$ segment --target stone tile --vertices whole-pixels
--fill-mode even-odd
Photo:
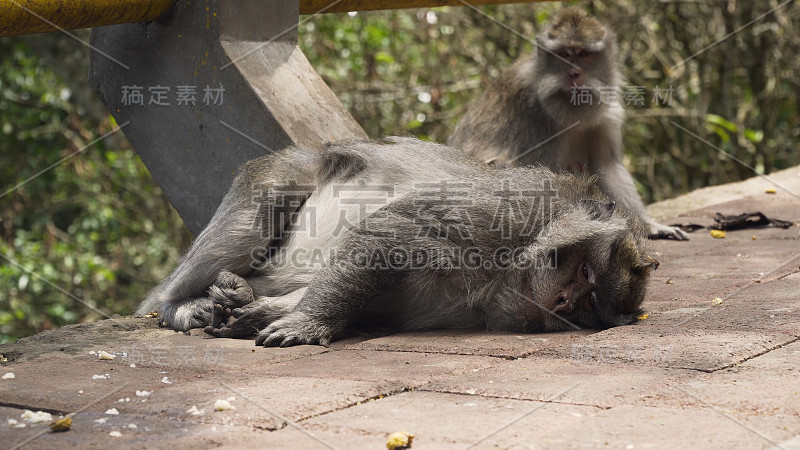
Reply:
[[[663,252],[657,257],[662,264],[655,273],[659,277],[667,276],[673,279],[689,279],[739,278],[750,280],[779,267],[795,256],[797,252],[792,252],[784,240],[752,240],[752,234],[737,231],[728,233],[728,237],[716,240],[707,235],[684,244],[694,248],[690,251]],[[796,242],[797,247],[800,247],[800,242]]]
[[[543,433],[537,437],[537,448],[616,448],[639,449],[684,448],[735,449],[768,449],[779,443],[792,437],[800,431],[800,420],[796,417],[769,417],[735,414],[706,407],[688,408],[678,408],[631,406],[619,406],[587,417],[578,424],[572,424],[554,432]],[[509,435],[495,444],[500,448],[531,441],[529,435],[537,433],[524,428],[525,423],[521,422],[508,431]]]
[[[800,419],[793,417],[763,417],[742,414],[731,418],[710,408],[698,407],[688,409],[623,406],[606,409],[556,403],[545,403],[471,396],[417,392],[409,392],[305,421],[301,425],[319,438],[334,445],[345,443],[347,448],[375,448],[382,445],[389,433],[402,430],[415,434],[414,445],[420,448],[465,448],[473,444],[478,448],[619,448],[769,448],[772,442],[780,442],[794,436],[800,429]]]
[[[647,405],[662,405],[670,407],[683,407],[688,404],[712,405],[719,410],[738,415],[746,415],[800,417],[800,377],[797,376],[800,365],[800,343],[796,342],[751,359],[732,367],[712,373],[697,373],[693,376],[677,380],[666,389],[655,393],[647,399]]]
[[[58,354],[31,360],[4,366],[3,371],[15,373],[15,380],[3,380],[0,384],[0,397],[4,404],[12,404],[31,409],[35,408],[61,412],[72,412],[91,404],[87,411],[102,412],[114,405],[118,399],[128,397],[134,400],[136,390],[157,391],[168,386],[160,381],[165,375],[174,382],[192,380],[192,376],[181,375],[177,377],[172,374],[160,374],[158,369],[148,368],[133,368],[116,364],[110,361],[100,361],[95,357],[73,356]],[[107,375],[108,379],[93,379],[94,375]]]
[[[271,433],[247,427],[224,425],[212,425],[191,421],[182,421],[160,416],[133,416],[122,414],[116,416],[93,412],[82,412],[72,416],[72,426],[69,431],[57,433],[50,432],[47,423],[30,424],[26,422],[25,428],[12,428],[7,426],[7,420],[12,417],[22,423],[20,416],[22,409],[0,407],[0,419],[3,430],[3,444],[11,448],[37,436],[22,447],[27,449],[80,448],[95,448],[102,449],[117,446],[134,449],[206,448],[234,444],[239,448],[249,448],[241,445],[236,438],[246,435],[254,439]],[[121,437],[109,436],[112,431],[121,432]],[[96,419],[105,419],[105,423],[96,423]],[[129,427],[132,423],[136,428]]]
[[[403,390],[405,384],[398,382],[375,382],[325,379],[309,377],[255,376],[250,373],[243,373],[237,378],[206,378],[189,383],[176,384],[151,395],[147,402],[134,402],[123,404],[118,407],[121,413],[136,415],[153,415],[209,424],[245,426],[266,430],[282,429],[286,421],[295,421],[345,408]],[[213,411],[214,402],[221,399],[229,401],[235,409],[226,411]],[[202,416],[195,416],[186,412],[192,405],[205,412]]]
[[[583,359],[585,355],[577,354],[571,359],[560,359],[536,356],[514,361],[508,361],[491,369],[474,371],[463,375],[446,378],[422,387],[420,390],[502,398],[543,401],[555,398],[556,402],[606,408],[623,405],[647,404],[647,399],[668,389],[670,385],[692,379],[697,375],[697,371],[618,364],[611,364]],[[643,358],[660,357],[651,354],[645,349],[639,349]],[[603,359],[605,355],[598,353],[598,359]],[[566,393],[558,395],[568,389]]]
[[[149,367],[169,371],[189,371],[193,373],[217,373],[228,370],[240,370],[245,367],[261,366],[290,360],[330,351],[322,346],[298,346],[285,349],[256,347],[253,339],[223,339],[212,337],[199,330],[192,330],[190,334],[178,333],[160,329],[158,335],[136,337],[103,347],[93,347],[94,351],[101,349],[119,356],[114,363],[126,365],[134,362],[139,367]],[[344,345],[338,342],[337,346]]]
[[[405,333],[372,339],[361,342],[351,347],[368,350],[379,350],[449,354],[490,356],[504,358],[516,358],[535,353],[549,347],[568,345],[573,342],[579,342],[583,337],[595,332],[590,330],[569,332],[533,334],[520,334],[489,332],[477,330],[439,330],[435,331]]]
[[[565,358],[574,358],[578,355],[585,360],[599,360],[605,362],[630,363],[663,367],[680,368],[708,371],[718,370],[741,362],[771,349],[793,342],[796,338],[789,334],[770,332],[717,329],[695,329],[672,322],[647,319],[634,325],[608,329],[585,338],[583,342],[569,348],[547,349],[541,354]]]
[[[75,355],[85,354],[94,347],[106,348],[125,339],[136,340],[146,336],[164,336],[175,332],[158,328],[156,321],[152,319],[141,319],[117,316],[111,319],[66,326],[62,327],[57,330],[46,330],[33,336],[22,338],[13,343],[9,343],[0,345],[0,351],[10,362],[34,359],[44,355],[60,354]]]
[[[161,371],[155,368],[133,368],[113,364],[108,361],[82,361],[78,364],[71,356],[59,356],[50,358],[33,360],[8,366],[3,370],[15,373],[16,379],[0,382],[0,398],[4,404],[63,413],[75,411],[86,407],[87,412],[102,413],[113,406],[122,413],[137,416],[155,416],[207,423],[246,425],[266,429],[279,428],[281,422],[273,413],[295,420],[341,408],[385,394],[399,391],[411,385],[400,373],[386,378],[376,375],[374,381],[365,381],[341,379],[322,379],[302,375],[302,371],[297,371],[297,376],[275,376],[269,373],[271,365],[239,371],[227,370],[211,374],[205,373],[193,374],[186,371]],[[486,363],[474,362],[461,367],[452,361],[450,366],[441,369],[433,367],[429,372],[421,371],[420,380],[434,372],[445,373],[477,367],[487,367]],[[213,413],[213,405],[216,400],[237,397],[236,411]],[[194,416],[186,412],[193,404],[207,412],[204,416]],[[344,374],[348,370],[334,361],[327,364]],[[398,360],[398,364],[407,372],[413,372],[412,366]],[[152,392],[149,397],[136,397],[136,390]],[[92,374],[103,375],[108,373],[109,379],[92,379]],[[318,365],[307,373],[311,376],[323,366]],[[161,382],[166,375],[170,384]],[[117,402],[127,397],[130,402]]]
[[[539,444],[538,436],[546,431],[559,430],[578,424],[588,416],[599,413],[599,408],[570,405],[426,392],[408,392],[301,422],[304,428],[332,445],[353,449],[372,449],[384,447],[387,437],[391,432],[405,431],[415,435],[413,448],[462,449],[487,437],[489,438],[476,448],[493,448],[504,433],[519,429],[527,430],[526,444]],[[492,435],[509,424],[510,428],[497,435]],[[518,423],[512,422],[524,416]]]
[[[699,273],[695,275],[675,276],[666,276],[662,274],[652,278],[647,288],[647,292],[643,306],[647,312],[663,312],[677,309],[699,307],[710,305],[711,300],[717,297],[723,297],[729,293],[734,292],[748,285],[757,274],[751,274],[752,276],[745,279],[725,276],[709,276]]]
[[[759,331],[767,333],[783,333],[795,336],[800,336],[800,273],[760,284],[754,284],[733,294],[720,305],[708,307],[687,321],[683,325],[691,328],[702,329],[713,329]]]
[[[389,382],[397,382],[406,387],[412,388],[440,377],[491,367],[502,361],[495,358],[476,356],[407,352],[397,352],[354,350],[345,350],[321,354],[270,366],[267,372],[271,376],[294,377],[314,377],[335,380],[343,380]]]

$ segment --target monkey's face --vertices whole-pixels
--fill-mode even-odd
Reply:
[[[606,48],[607,43],[603,42],[599,45],[594,46],[571,43],[550,48],[543,46],[539,48],[537,56],[540,60],[542,70],[538,87],[542,101],[558,99],[565,100],[576,106],[587,105],[597,107],[600,96],[604,89],[616,89],[618,82],[618,76],[611,50]],[[592,105],[588,100],[591,95]]]
[[[658,262],[648,256],[646,235],[638,225],[632,225],[616,231],[594,234],[576,243],[549,251],[544,260],[525,270],[524,274],[508,284],[520,287],[501,294],[498,302],[499,310],[489,317],[489,328],[532,332],[571,330],[582,328],[602,329],[633,323],[641,312],[647,282],[652,271],[658,266]],[[613,211],[604,213],[606,217],[598,217],[590,227],[597,230],[601,222],[606,220]]]
[[[614,34],[600,23],[579,10],[569,9],[556,17],[551,28],[537,36],[536,68],[533,72],[539,99],[548,106],[567,109],[559,114],[568,114],[572,117],[584,110],[596,110],[598,106],[603,106],[601,100],[608,90],[615,90],[619,82],[618,70],[616,66]]]
[[[608,243],[598,242],[581,244],[557,251],[553,273],[531,284],[531,293],[540,298],[545,314],[543,318],[546,329],[570,330],[576,327],[600,329],[633,323],[641,312],[647,281],[651,271],[658,267],[658,262],[644,255],[639,234],[628,231]],[[538,296],[535,291],[541,289]]]

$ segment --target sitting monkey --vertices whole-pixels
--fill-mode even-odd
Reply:
[[[618,98],[622,81],[617,58],[616,40],[612,31],[580,9],[566,8],[555,16],[550,27],[536,37],[537,49],[533,55],[522,57],[485,91],[459,122],[448,140],[448,144],[496,167],[508,167],[516,165],[542,164],[554,170],[599,175],[598,185],[602,191],[638,216],[647,226],[651,238],[669,238],[688,241],[688,234],[679,228],[658,223],[647,214],[632,177],[623,164],[622,128],[624,121],[624,110]]]
[[[258,346],[327,345],[349,328],[369,323],[397,330],[474,327],[523,332],[567,330],[582,327],[603,328],[632,323],[640,311],[649,274],[659,264],[648,255],[645,227],[635,217],[602,194],[594,178],[555,174],[538,166],[489,171],[484,165],[447,146],[396,136],[382,141],[357,141],[327,145],[321,153],[292,147],[245,163],[207,228],[200,234],[174,272],[156,288],[138,309],[139,315],[158,310],[164,325],[179,330],[205,326],[208,333],[221,337],[247,337],[256,334]]]

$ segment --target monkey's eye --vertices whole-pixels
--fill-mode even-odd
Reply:
[[[580,272],[584,280],[591,284],[595,284],[595,273],[591,265],[587,262],[583,262],[580,267]]]
[[[590,55],[591,53],[591,52],[584,50],[582,50],[578,53],[578,57],[586,57]]]
[[[567,51],[569,50],[562,50],[564,49],[556,51],[556,55],[562,58],[566,58],[570,56],[571,52]]]

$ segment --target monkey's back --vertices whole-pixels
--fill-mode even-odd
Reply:
[[[270,272],[276,283],[283,283],[287,279],[296,280],[286,290],[293,289],[299,280],[306,284],[331,256],[333,251],[347,231],[377,211],[402,199],[410,192],[423,183],[433,183],[472,176],[487,171],[485,166],[462,152],[440,144],[402,137],[390,137],[380,141],[356,140],[327,144],[316,159],[316,187],[299,212],[299,217],[313,220],[313,224],[301,221],[302,226],[295,226],[281,249],[285,256],[272,265]]]

